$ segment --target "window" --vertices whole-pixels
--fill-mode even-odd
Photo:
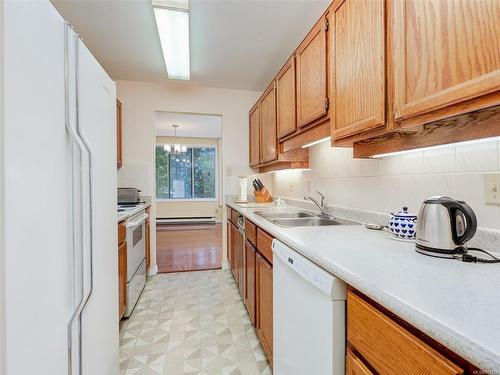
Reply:
[[[217,178],[216,173],[216,146],[188,146],[186,152],[173,153],[165,151],[162,145],[156,145],[156,199],[206,199],[211,200],[216,199],[216,182]]]

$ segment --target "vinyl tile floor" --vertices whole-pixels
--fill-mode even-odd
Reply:
[[[179,375],[183,374],[230,375],[249,375],[272,374],[265,355],[229,270],[213,270],[181,273],[161,274],[149,279],[143,294],[131,317],[127,320],[122,321],[120,328],[120,375]]]

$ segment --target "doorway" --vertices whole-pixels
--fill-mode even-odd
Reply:
[[[155,112],[155,127],[156,135],[155,158],[156,206],[156,259],[159,273],[220,269],[222,264],[222,204],[221,161],[220,154],[222,142],[222,115],[169,112]]]

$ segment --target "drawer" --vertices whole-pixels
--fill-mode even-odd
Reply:
[[[383,313],[353,292],[349,290],[347,301],[347,335],[348,341],[368,362],[377,372],[384,374],[430,374],[434,375],[443,374],[463,374],[463,370]]]
[[[231,211],[231,221],[236,225],[238,225],[238,219],[239,215],[238,211],[237,211],[233,209]]]
[[[118,243],[119,245],[124,242],[126,241],[126,227],[125,222],[122,222],[118,224]]]
[[[226,205],[227,213],[227,219],[231,221],[232,221],[232,211],[233,211],[231,207],[227,206]]]
[[[250,241],[255,247],[256,245],[257,228],[256,225],[249,221],[250,220],[245,219],[245,231],[246,239]]]
[[[266,260],[272,264],[273,255],[272,252],[272,243],[273,237],[268,234],[268,233],[259,228],[257,228],[257,235],[256,246],[258,251],[263,255]]]
[[[346,375],[373,375],[373,371],[372,373],[369,368],[364,364],[360,358],[359,358],[353,353],[348,348],[347,352],[346,361]]]

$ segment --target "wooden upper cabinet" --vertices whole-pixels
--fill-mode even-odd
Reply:
[[[426,114],[426,122],[499,104],[500,100],[498,93],[500,86],[500,0],[483,0],[479,1],[461,0],[448,1],[434,0],[392,1],[389,35],[393,38],[392,59],[394,74],[394,113],[396,119],[403,119]],[[435,116],[429,116],[434,111]]]
[[[296,75],[297,126],[302,127],[321,117],[327,113],[328,108],[327,85],[327,55],[326,34],[328,22],[326,18],[322,17],[299,46],[295,53]]]
[[[261,122],[260,126],[260,162],[264,163],[276,160],[278,156],[277,139],[276,116],[276,94],[274,80],[264,93],[261,100],[260,109],[261,114],[260,118]]]
[[[249,146],[250,152],[249,159],[249,163],[251,167],[256,166],[260,163],[260,105],[258,102],[251,110],[249,116]]]
[[[116,110],[117,132],[117,167],[119,168],[121,167],[123,162],[122,153],[122,104],[117,98],[116,100]]]
[[[333,113],[330,117],[331,121],[331,135],[334,140],[374,129],[385,125],[385,0],[345,0],[331,13],[331,66],[330,70],[334,95],[333,100]]]
[[[293,55],[278,74],[276,81],[277,111],[277,126],[278,138],[281,138],[296,131],[296,98],[295,75],[295,59]]]

